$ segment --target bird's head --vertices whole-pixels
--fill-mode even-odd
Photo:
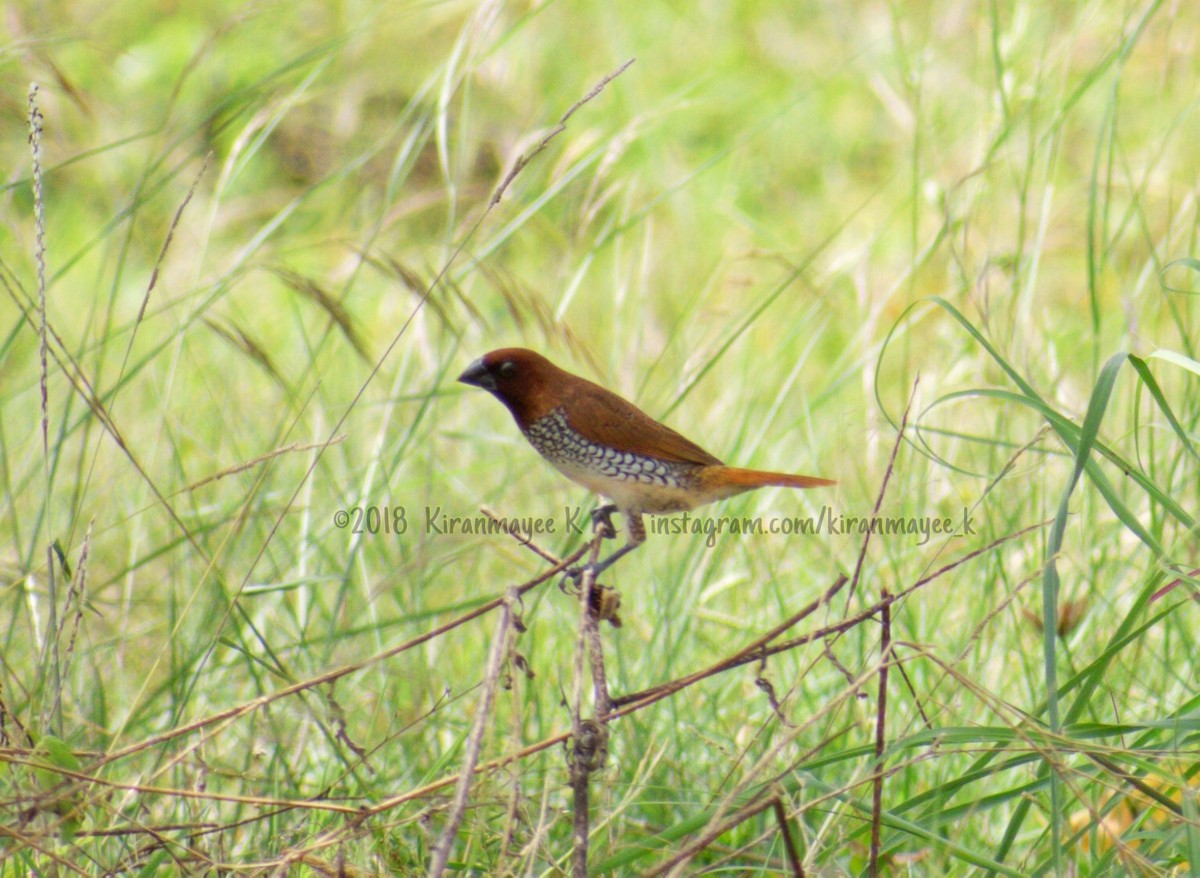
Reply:
[[[571,377],[535,351],[519,348],[506,348],[492,351],[475,361],[459,376],[458,381],[485,389],[494,395],[509,408],[522,428],[554,408],[556,388],[562,387],[561,379]]]

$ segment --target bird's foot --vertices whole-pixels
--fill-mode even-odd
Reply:
[[[612,514],[618,510],[614,504],[605,504],[593,510],[591,514],[594,532],[600,533],[604,539],[615,539],[617,531],[612,521]]]
[[[616,535],[616,529],[612,522],[611,515],[618,510],[614,504],[605,504],[593,510],[590,515],[592,520],[594,532],[599,534],[604,539],[614,539]],[[598,578],[599,574],[609,566],[616,556],[614,554],[604,561],[581,565],[566,569],[559,589],[565,590],[566,581],[570,578],[576,587],[580,584],[584,573],[590,570],[593,574],[593,583]]]
[[[638,546],[640,542],[635,543],[631,542],[614,551],[604,560],[567,569],[564,573],[564,579],[569,578],[578,585],[582,580],[584,573],[591,571],[593,575],[593,583],[597,580],[600,574],[611,566],[618,560]]]
[[[591,581],[595,584],[604,565],[597,564],[586,564],[564,569],[559,588],[566,593],[568,580],[571,584],[571,588],[577,592],[583,580],[585,573],[591,572]]]

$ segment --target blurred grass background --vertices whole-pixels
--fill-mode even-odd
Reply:
[[[1185,3],[580,3],[8,3],[0,68],[5,207],[0,235],[0,562],[6,874],[165,868],[310,871],[343,862],[373,874],[421,872],[444,816],[446,789],[359,821],[294,801],[372,805],[456,771],[493,626],[485,617],[342,680],[164,741],[160,736],[413,638],[543,569],[512,539],[431,533],[424,513],[555,516],[592,500],[537,459],[495,400],[453,382],[469,361],[491,348],[522,344],[614,389],[731,463],[837,477],[836,491],[753,493],[711,511],[741,516],[869,515],[881,490],[898,420],[919,374],[913,415],[879,511],[891,516],[973,516],[977,536],[872,539],[851,610],[1000,538],[1053,517],[1068,491],[1078,441],[1098,441],[1096,464],[1069,498],[1061,546],[1043,527],[951,571],[893,610],[906,678],[892,677],[883,848],[896,872],[961,875],[989,864],[1019,873],[1171,874],[1200,868],[1196,799],[1196,489],[1196,220],[1200,11]],[[594,781],[593,867],[611,874],[644,872],[758,788],[784,796],[812,874],[856,874],[865,867],[876,690],[853,685],[879,664],[877,626],[770,660],[780,715],[746,671],[723,674],[613,726],[609,766]],[[604,632],[614,693],[638,690],[701,667],[776,624],[857,564],[861,534],[656,538],[606,577],[622,591],[624,628]],[[453,860],[476,874],[556,874],[570,858],[570,804],[561,748],[479,778]],[[500,695],[484,758],[499,757],[566,729],[576,606],[550,585],[527,596],[519,648],[536,675]],[[40,85],[50,328],[47,456],[42,453],[34,215],[26,99],[30,80]],[[763,814],[722,835],[691,867],[769,873],[783,862],[778,826]],[[30,774],[31,748],[46,737],[65,742],[96,781],[64,789]],[[407,532],[356,536],[333,523],[338,509],[403,507]],[[503,178],[597,82],[633,57],[637,61],[587,104],[487,209]],[[1112,354],[1180,356],[1123,365],[1099,422],[1079,430]],[[47,549],[54,542],[86,576],[80,600],[59,568],[52,591]],[[564,554],[581,543],[561,526],[545,547]],[[1166,800],[1138,799],[1115,764]],[[187,193],[153,289],[150,280]],[[1061,593],[1043,577],[1053,555]],[[1062,716],[1045,713],[1058,684]],[[1076,432],[1046,430],[1051,415]]]

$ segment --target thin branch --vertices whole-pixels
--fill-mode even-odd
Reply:
[[[804,878],[805,874],[799,852],[792,834],[785,807],[781,798],[777,796],[772,803],[776,818],[779,825],[788,861],[791,866],[794,878]]]
[[[598,561],[603,538],[602,533],[597,533],[591,542],[589,564],[584,567],[579,586],[579,630],[574,662],[574,690],[571,714],[572,724],[572,740],[568,746],[568,760],[573,800],[572,871],[574,878],[587,878],[590,797],[589,792],[590,775],[596,763],[596,755],[598,748],[607,746],[602,741],[608,733],[602,721],[583,720],[584,654],[592,652],[592,667],[595,672],[595,653],[591,650],[592,642],[589,629],[598,629],[597,619],[591,608],[590,596],[597,584],[595,580],[595,565]],[[603,670],[601,657],[600,678],[593,676],[595,691],[595,710],[607,717],[608,696],[606,688],[601,692]]]
[[[157,787],[139,783],[129,783],[106,779],[98,775],[47,763],[45,759],[34,759],[29,752],[6,749],[3,754],[5,762],[14,765],[21,765],[40,772],[47,772],[75,781],[80,785],[95,785],[111,789],[137,793],[142,796],[162,796],[206,802],[219,802],[332,812],[356,816],[362,813],[362,809],[334,802],[306,799],[285,800],[274,797],[219,793],[203,790]],[[49,793],[20,795],[4,800],[5,807],[33,805],[61,794],[53,790]]]
[[[881,842],[882,797],[884,773],[883,760],[886,738],[886,716],[888,671],[892,659],[891,640],[891,624],[890,603],[886,603],[890,596],[887,590],[883,589],[880,597],[885,602],[881,611],[882,636],[881,641],[881,660],[879,674],[879,691],[876,724],[875,745],[875,756],[876,768],[873,783],[873,798],[869,874],[874,878],[879,875],[879,858]]]
[[[810,642],[819,636],[825,636],[850,630],[866,619],[878,614],[885,605],[890,606],[903,600],[918,590],[932,583],[945,574],[998,547],[1031,532],[1051,525],[1053,521],[1047,520],[996,539],[988,545],[972,551],[947,564],[895,595],[889,595],[886,601],[882,599],[858,614],[819,631],[776,644],[764,650],[762,655],[768,656],[787,651]],[[755,657],[737,662],[744,665]]]
[[[360,662],[351,663],[259,697],[247,703],[216,713],[105,755],[98,764],[102,766],[206,727],[241,717],[286,697],[320,686],[370,667],[444,634],[497,608],[505,603],[507,596],[500,596],[473,610],[403,643],[383,651]],[[587,550],[586,545],[533,579],[517,587],[517,594],[522,595],[533,588],[557,576],[580,559]],[[452,776],[448,783],[453,783],[457,777]]]
[[[732,655],[704,669],[650,689],[620,697],[614,700],[614,706],[622,708],[616,714],[622,716],[628,713],[625,707],[645,700],[650,703],[723,671],[747,662],[758,660],[762,655],[770,654],[765,645],[827,603],[847,583],[847,578],[840,574],[834,584],[819,598],[807,605],[789,618]]]
[[[624,72],[636,59],[631,58],[614,71],[607,75],[583,97],[570,107],[560,119],[556,127],[546,134],[530,151],[519,156],[494,193],[488,205],[489,210],[500,202],[507,188],[532,159],[545,149],[553,139],[565,130],[567,122],[576,111],[599,95],[609,83]]]
[[[205,156],[200,169],[175,213],[155,264],[139,311],[126,353],[126,364],[133,345],[133,337],[136,333],[137,325],[142,322],[153,290],[156,286],[160,270],[173,239],[174,234],[184,211],[194,195],[199,183],[207,169],[213,154],[210,150]],[[121,372],[116,383],[120,385],[120,376],[124,374],[125,363],[123,363]]]
[[[913,384],[884,475],[880,486],[872,513],[872,521],[878,517],[887,488],[894,470],[899,448],[903,440],[909,416],[919,383],[919,374]],[[848,592],[844,612],[848,611],[860,578],[867,550],[874,528],[868,528],[859,551],[850,588]]]
[[[755,801],[741,809],[724,821],[711,828],[692,843],[652,870],[643,874],[645,878],[653,878],[671,873],[678,867],[686,863],[722,835],[748,820],[774,806],[779,801],[776,796]]]
[[[504,660],[509,652],[507,647],[513,616],[513,608],[520,601],[516,587],[510,587],[501,606],[485,672],[481,695],[471,731],[467,739],[464,758],[446,824],[434,849],[428,873],[431,878],[440,878],[445,869],[467,805],[470,786],[480,755],[483,737],[491,717],[492,707]]]
[[[344,434],[321,442],[313,443],[296,443],[278,448],[243,462],[224,469],[181,488],[167,496],[172,497],[177,495],[194,491],[205,485],[252,468],[281,455],[318,449],[323,449],[331,445],[340,443],[346,438]]]

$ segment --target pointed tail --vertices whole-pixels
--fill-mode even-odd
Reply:
[[[787,487],[800,489],[835,485],[837,481],[816,477],[755,470],[724,466],[709,466],[703,468],[701,475],[702,482],[707,493],[707,498],[703,502],[726,498],[754,489],[766,487]]]
[[[837,481],[818,477],[788,474],[731,467],[713,467],[712,470],[720,470],[719,474],[715,473],[720,481],[747,490],[764,487],[787,487],[801,489],[836,485]]]

